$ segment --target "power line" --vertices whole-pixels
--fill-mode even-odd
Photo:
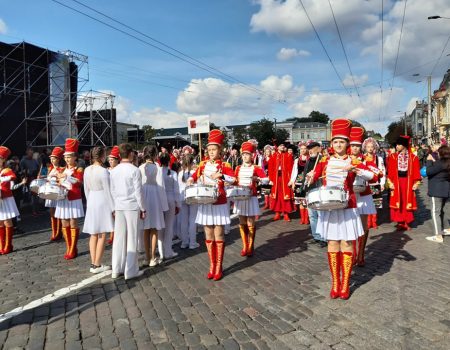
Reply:
[[[240,84],[250,90],[263,94],[271,96],[275,101],[279,101],[274,96],[265,91],[256,88],[226,73],[188,55],[154,38],[122,22],[117,20],[112,17],[81,2],[76,0],[70,0],[116,23],[121,25],[130,30],[158,44],[158,45],[153,44],[150,42],[128,32],[114,26],[88,14],[82,11],[72,7],[57,0],[50,0],[56,3],[102,24],[112,29],[120,32],[152,47],[198,68],[225,79],[226,80],[231,80]],[[168,50],[174,51],[174,53]],[[159,45],[164,47],[157,46]]]
[[[433,67],[432,71],[431,71],[430,75],[431,77],[436,67],[441,59],[446,48],[450,41],[450,34],[446,42],[446,43],[443,48],[437,62],[436,63]]]
[[[328,0],[328,1],[332,15],[336,28],[339,38],[342,49],[347,63],[348,68],[350,73],[354,88],[355,88],[359,101],[362,107],[362,104],[360,94],[354,78],[353,72],[352,72],[349,61],[346,51],[339,28],[339,27],[336,20],[332,5],[330,0]]]
[[[326,48],[317,31],[305,7],[302,1],[303,0],[299,0],[300,3],[304,11],[307,18],[308,18],[309,22],[315,33],[316,37],[317,38],[325,53],[329,61],[332,66],[334,71],[338,78],[341,84],[351,98],[356,107],[356,105],[353,99],[353,97],[343,82],[343,80],[338,71]]]

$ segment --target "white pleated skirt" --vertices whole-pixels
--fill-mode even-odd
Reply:
[[[56,200],[52,200],[46,199],[45,202],[45,207],[48,208],[56,208],[57,201]]]
[[[200,225],[225,225],[230,224],[230,209],[228,203],[220,204],[216,205],[210,204],[202,204],[198,205],[198,209],[196,218],[195,222]]]
[[[73,200],[69,201],[67,198],[63,200],[58,200],[57,203],[55,213],[55,217],[61,219],[74,219],[79,218],[84,216],[84,211],[82,201],[81,199]]]
[[[362,223],[360,219],[360,215],[357,208],[351,208],[347,209],[343,209],[326,211],[318,211],[318,219],[316,232],[325,240],[338,240],[353,241],[364,234]]]
[[[374,204],[372,195],[361,196],[358,194],[356,194],[357,206],[358,211],[360,215],[365,215],[376,214],[377,212],[375,207]]]
[[[0,199],[0,220],[7,220],[19,216],[19,212],[16,205],[14,198],[15,197],[8,197],[6,198]]]
[[[143,221],[143,229],[150,229],[152,228],[158,230],[165,228],[164,213],[160,204],[157,185],[143,184],[143,192],[144,204],[146,211],[146,215]]]
[[[253,196],[246,200],[234,201],[234,206],[233,213],[236,214],[243,216],[259,216],[260,214],[260,209],[258,200],[256,196]]]
[[[89,234],[96,234],[110,232],[114,231],[114,221],[112,215],[112,211],[113,211],[108,202],[104,190],[100,191],[90,191],[87,199],[87,203],[86,212],[83,229],[82,231]]]

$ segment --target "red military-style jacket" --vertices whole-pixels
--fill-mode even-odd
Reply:
[[[68,191],[67,198],[69,201],[81,199],[82,197],[82,192],[81,192],[83,181],[83,168],[79,167],[72,167],[66,166],[66,167],[63,172],[63,173],[67,175],[66,181],[69,181],[72,185],[68,187]],[[70,179],[75,179],[74,181],[70,181]]]
[[[268,166],[269,172],[269,179],[273,184],[271,192],[271,197],[275,199],[277,195],[278,187],[281,186],[283,191],[283,199],[288,200],[292,199],[293,194],[291,189],[288,185],[290,180],[294,162],[293,156],[286,152],[281,153],[277,152],[270,157]],[[279,170],[281,174],[281,183],[279,183],[279,179],[278,174]]]
[[[11,188],[11,181],[15,181],[16,179],[16,175],[13,170],[9,168],[5,168],[0,171],[0,177],[6,181],[2,181],[0,185],[1,193],[1,198],[6,198],[11,197],[13,196]]]
[[[417,204],[416,195],[412,188],[414,184],[421,181],[420,168],[420,162],[418,157],[408,150],[408,164],[407,177],[406,210],[417,210]],[[398,153],[394,153],[389,156],[387,164],[387,181],[388,185],[391,190],[390,203],[390,208],[395,209],[400,209],[400,189],[398,171]]]
[[[252,177],[256,176],[260,178],[267,178],[267,176],[264,171],[260,166],[254,165],[250,165],[253,166],[253,173]],[[252,196],[257,196],[257,181],[256,181],[252,179],[252,182],[250,186],[252,192]],[[243,165],[238,165],[235,170],[236,184],[240,186],[239,179],[239,172],[242,166]]]
[[[206,161],[202,161],[197,169],[197,171],[192,174],[192,178],[196,183],[200,177],[204,174],[205,167],[208,162],[214,163],[216,165],[217,171],[223,174],[234,178],[234,173],[229,163],[223,162],[221,159],[212,161],[210,160]],[[218,192],[218,196],[217,200],[213,205],[227,204],[227,199],[225,189],[225,184],[223,179],[219,179],[217,182]]]
[[[370,160],[368,161],[368,157],[365,156],[361,154],[361,155],[352,158],[352,165],[353,165],[357,166],[359,163],[363,163],[366,167],[368,171],[369,170],[374,173],[374,177],[369,182],[368,180],[366,188],[363,192],[359,193],[360,196],[365,196],[373,194],[370,188],[370,183],[377,183],[382,176],[383,176],[379,169],[378,169],[375,161]]]

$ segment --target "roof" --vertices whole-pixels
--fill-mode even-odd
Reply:
[[[159,136],[173,136],[178,133],[181,135],[188,135],[188,127],[179,127],[177,128],[167,128],[155,129],[156,131],[156,135]]]
[[[295,128],[326,128],[327,126],[327,124],[316,122],[298,122],[296,123],[295,124]]]

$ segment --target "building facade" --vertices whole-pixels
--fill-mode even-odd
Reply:
[[[299,142],[305,142],[310,139],[321,142],[326,142],[330,137],[330,125],[328,124],[316,122],[302,122],[297,120],[297,118],[292,118],[285,121],[276,124],[277,128],[286,130],[289,134],[288,141],[295,144]]]
[[[439,90],[435,91],[432,98],[434,103],[434,121],[435,125],[440,137],[445,137],[448,141],[450,138],[450,102],[449,98],[450,82],[450,68],[444,76],[442,81],[439,87]]]

